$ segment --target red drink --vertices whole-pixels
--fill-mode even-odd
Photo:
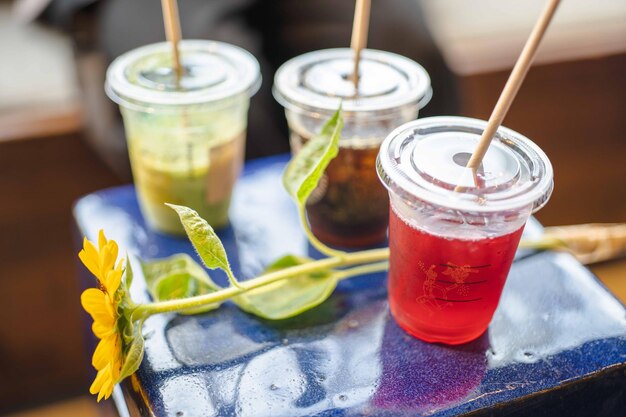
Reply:
[[[553,189],[552,167],[546,155],[533,142],[515,132],[500,126],[477,171],[466,167],[467,161],[479,142],[487,123],[479,120],[457,117],[433,117],[408,123],[395,130],[383,141],[377,161],[377,169],[380,179],[389,191],[391,205],[389,235],[390,248],[389,301],[392,315],[401,327],[411,335],[429,342],[461,344],[479,337],[487,328],[496,309],[525,224],[530,215],[545,205]]]
[[[390,209],[390,242],[389,299],[391,311],[398,324],[408,333],[425,341],[452,344],[461,344],[477,338],[486,330],[496,308],[522,233],[523,226],[514,232],[491,238],[476,240],[449,238],[428,233],[412,226],[399,217],[395,210]]]

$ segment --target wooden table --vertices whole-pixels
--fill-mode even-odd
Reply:
[[[76,281],[76,259],[71,230],[72,221],[71,210],[73,202],[82,195],[121,183],[88,148],[78,134],[0,141],[0,313],[4,319],[0,323],[0,381],[12,381],[6,384],[0,382],[0,414],[15,409],[87,393],[88,382],[83,360],[84,350]]]
[[[626,259],[621,259],[591,266],[591,270],[596,274],[608,289],[624,304],[626,304]]]

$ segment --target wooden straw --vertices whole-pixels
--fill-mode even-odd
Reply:
[[[178,85],[183,72],[180,60],[179,48],[178,48],[181,37],[181,29],[178,9],[177,0],[162,0],[162,6],[165,30],[167,40],[171,43],[175,73]]]
[[[354,65],[352,77],[355,87],[355,94],[358,94],[359,72],[359,68],[361,53],[362,49],[366,48],[368,34],[369,20],[371,5],[371,0],[357,0],[355,8],[351,42],[351,48],[354,53]]]
[[[474,172],[478,169],[495,133],[500,126],[521,86],[528,71],[532,63],[541,40],[559,4],[560,0],[549,0],[546,6],[531,33],[516,63],[489,119],[487,126],[482,135],[478,145],[468,162],[467,167],[472,169]]]

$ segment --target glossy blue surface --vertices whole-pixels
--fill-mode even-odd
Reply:
[[[601,378],[609,370],[626,368],[626,311],[622,305],[600,285],[593,275],[567,254],[528,253],[519,255],[505,287],[501,303],[488,332],[470,344],[454,347],[424,343],[407,335],[391,319],[386,302],[385,274],[380,274],[343,281],[329,301],[297,318],[276,322],[262,321],[227,304],[218,311],[198,316],[160,315],[146,321],[146,356],[135,378],[138,392],[125,382],[126,401],[132,414],[153,414],[157,416],[417,416],[452,416],[480,410],[508,410],[530,397],[535,402],[553,392],[592,378]],[[220,233],[238,277],[252,277],[272,260],[288,252],[306,254],[310,249],[298,223],[297,214],[279,183],[286,157],[275,157],[249,163],[236,190],[231,213],[232,227]],[[123,249],[146,259],[162,257],[179,252],[194,253],[187,240],[166,237],[147,230],[139,213],[133,187],[120,187],[86,196],[76,204],[75,215],[79,231],[94,240],[98,229],[104,228],[108,236],[117,240]],[[147,300],[142,279],[134,279],[132,296],[137,300]],[[540,225],[530,222],[525,233],[540,234]],[[215,272],[217,281],[226,278]]]

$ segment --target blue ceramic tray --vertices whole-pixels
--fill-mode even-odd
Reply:
[[[519,253],[489,331],[471,344],[455,347],[424,343],[405,334],[389,316],[384,273],[343,281],[328,302],[296,318],[275,322],[260,320],[227,304],[218,311],[198,316],[160,315],[146,321],[146,354],[138,373],[119,387],[114,398],[121,414],[188,417],[231,416],[430,416],[485,415],[620,415],[626,408],[626,313],[624,307],[602,286],[592,274],[567,254],[543,253]],[[268,262],[286,253],[310,254],[310,248],[300,228],[296,212],[279,182],[286,155],[249,162],[236,190],[231,211],[232,226],[220,233],[237,276],[248,279],[261,271]],[[97,192],[78,200],[74,212],[79,234],[95,239],[100,227],[124,249],[145,259],[164,257],[179,252],[194,253],[187,240],[165,237],[147,229],[139,212],[133,187],[127,186]],[[133,282],[133,297],[140,301],[148,298],[141,278]],[[532,220],[525,233],[538,234],[542,228]],[[83,286],[92,280],[83,274]],[[215,272],[216,280],[226,279]]]

